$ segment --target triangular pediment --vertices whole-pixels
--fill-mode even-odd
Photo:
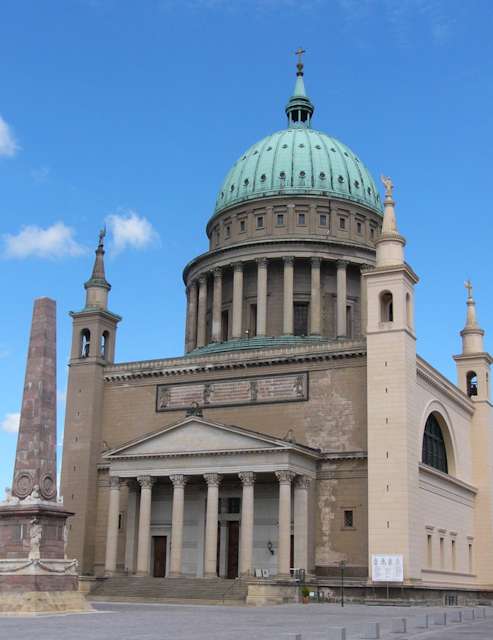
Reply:
[[[114,459],[122,457],[166,455],[195,454],[203,452],[231,452],[286,448],[292,448],[292,443],[244,429],[239,427],[212,422],[200,417],[189,417],[178,423],[142,437],[105,453],[104,458]]]

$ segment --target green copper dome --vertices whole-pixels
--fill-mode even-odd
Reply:
[[[303,65],[299,60],[295,90],[286,107],[289,127],[268,136],[252,146],[239,158],[227,175],[217,197],[215,213],[242,202],[269,196],[312,195],[323,195],[358,203],[380,213],[382,209],[380,197],[371,174],[354,152],[338,140],[311,128],[311,122],[314,106],[306,95],[303,79]]]

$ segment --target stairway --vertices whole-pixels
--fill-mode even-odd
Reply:
[[[101,579],[89,595],[89,599],[100,600],[126,600],[199,603],[220,604],[244,604],[247,596],[247,585],[239,579],[233,580],[218,578],[188,578],[184,577],[170,578],[139,577],[131,576],[117,576],[112,578]]]

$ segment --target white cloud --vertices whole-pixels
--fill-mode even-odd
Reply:
[[[4,431],[10,433],[17,433],[19,428],[20,417],[20,413],[7,413],[4,418],[0,423],[0,428]]]
[[[11,129],[5,120],[0,116],[0,156],[13,157],[20,148],[17,143]]]
[[[86,252],[86,249],[74,239],[74,230],[70,227],[66,226],[63,222],[58,222],[45,229],[34,225],[24,226],[19,233],[15,235],[9,234],[3,234],[4,246],[4,257],[9,258],[23,259],[28,257],[49,258],[57,258],[69,256],[78,256]]]
[[[35,168],[31,170],[30,174],[34,182],[39,183],[43,183],[47,181],[49,177],[51,171],[50,167],[46,166],[40,166],[42,167]]]
[[[139,216],[135,211],[128,211],[127,213],[121,214],[112,214],[105,218],[112,235],[112,251],[115,255],[127,248],[140,249],[144,249],[159,240],[159,236],[149,221],[144,217]]]

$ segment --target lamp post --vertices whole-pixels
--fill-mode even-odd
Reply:
[[[344,570],[346,565],[346,561],[345,560],[341,560],[339,564],[341,572],[341,607],[344,607]]]

